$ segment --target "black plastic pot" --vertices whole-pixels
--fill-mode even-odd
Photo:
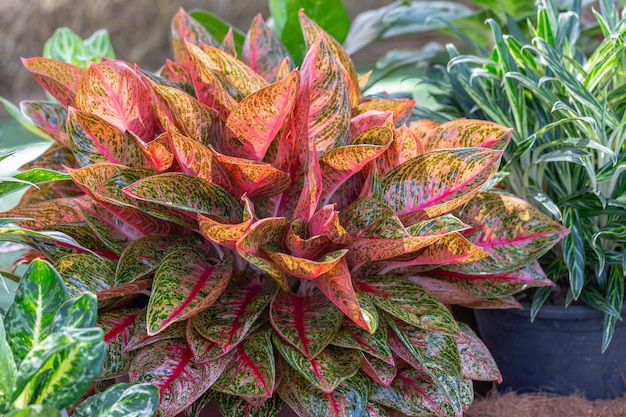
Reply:
[[[524,305],[524,310],[474,310],[480,336],[496,360],[503,377],[503,382],[498,386],[498,390],[512,389],[519,392],[540,391],[564,395],[583,392],[588,399],[608,399],[618,397],[626,393],[626,322],[618,321],[613,339],[608,349],[601,354],[601,342],[603,323],[603,314],[586,306],[571,306],[567,308],[556,306],[543,306],[533,324],[529,318],[529,305]],[[626,307],[621,313],[626,318]]]

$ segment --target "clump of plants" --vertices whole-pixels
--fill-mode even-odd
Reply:
[[[554,302],[569,304],[579,300],[605,313],[602,349],[606,349],[612,337],[615,324],[621,317],[624,296],[626,200],[626,180],[624,173],[626,150],[626,106],[624,101],[626,61],[625,49],[626,22],[612,1],[600,1],[600,12],[595,11],[597,38],[590,37],[581,20],[581,3],[576,1],[573,11],[560,12],[552,0],[538,1],[536,18],[524,31],[510,21],[506,29],[489,20],[495,46],[487,52],[474,44],[474,55],[463,55],[449,44],[450,61],[443,71],[443,80],[434,82],[440,91],[435,95],[449,118],[468,117],[483,119],[514,127],[513,138],[504,156],[506,177],[503,182],[508,190],[521,197],[530,199],[533,204],[564,224],[571,232],[542,259],[549,277],[557,286],[538,289],[532,301],[532,318],[551,294]]]
[[[301,12],[299,18],[307,48],[301,67],[295,69],[285,48],[259,15],[253,22],[238,57],[231,32],[219,41],[182,9],[172,21],[174,55],[156,75],[117,59],[90,64],[86,69],[44,57],[25,59],[24,65],[57,101],[22,101],[21,110],[56,142],[45,154],[17,176],[42,167],[70,178],[46,182],[28,190],[17,208],[1,214],[15,222],[0,229],[1,237],[24,243],[32,249],[21,259],[46,258],[53,262],[75,298],[88,290],[97,294],[100,308],[98,323],[104,330],[107,350],[102,381],[128,375],[130,381],[157,384],[160,393],[159,416],[196,415],[212,400],[224,415],[274,415],[286,404],[301,416],[386,416],[393,409],[408,415],[461,415],[473,399],[472,380],[499,380],[499,373],[488,351],[472,331],[454,319],[445,304],[502,307],[519,306],[511,295],[523,288],[550,285],[536,260],[567,233],[563,227],[515,196],[489,190],[512,130],[490,122],[460,120],[436,126],[429,122],[410,122],[414,100],[361,96],[364,82],[339,44]]]

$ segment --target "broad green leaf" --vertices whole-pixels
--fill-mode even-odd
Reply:
[[[270,302],[275,292],[269,282],[253,278],[245,274],[239,273],[233,275],[227,289],[223,292],[213,305],[195,315],[190,319],[193,325],[200,334],[207,339],[218,344],[224,351],[241,342]]]
[[[472,226],[484,225],[466,237],[473,243],[483,248],[491,256],[472,263],[467,264],[447,265],[442,268],[457,272],[477,274],[496,273],[518,269],[528,264],[545,253],[568,233],[565,228],[545,215],[525,201],[511,195],[490,192],[479,194],[467,204],[463,208],[459,217],[463,221]]]
[[[500,382],[502,377],[492,356],[488,349],[471,328],[467,325],[463,323],[458,323],[461,330],[461,336],[457,340],[457,344],[460,356],[463,376],[468,379],[484,381],[495,381]]]
[[[307,48],[300,28],[299,17],[299,12],[301,8],[305,14],[339,42],[343,42],[347,35],[350,27],[350,19],[342,2],[338,0],[294,0],[286,1],[270,0],[269,5],[277,33],[297,64],[301,62]]]
[[[235,348],[232,360],[212,386],[213,390],[228,394],[246,397],[257,397],[268,398],[273,395],[276,381],[276,373],[274,355],[271,340],[272,328],[266,327],[249,335]]]
[[[379,325],[373,334],[363,329],[348,321],[344,321],[340,330],[331,342],[331,345],[349,349],[358,349],[385,362],[390,365],[394,365],[394,359],[387,343],[388,337],[387,327],[383,324]]]
[[[89,38],[85,38],[83,42],[89,54],[85,58],[90,61],[85,63],[86,67],[89,62],[98,62],[105,58],[112,60],[115,59],[115,55],[107,29],[100,29],[95,31]]]
[[[272,300],[270,308],[270,320],[278,335],[308,358],[315,358],[332,340],[339,330],[343,317],[342,312],[333,304],[328,301],[324,295],[318,292],[308,296],[299,296],[290,292],[278,291]]]
[[[27,407],[19,409],[14,409],[5,414],[4,413],[4,417],[62,417],[61,412],[55,407],[44,405],[28,405]]]
[[[82,253],[63,256],[55,265],[55,267],[63,277],[69,293],[74,297],[78,297],[88,291],[97,294],[102,291],[112,289],[115,285],[115,263],[108,259],[100,257],[90,253]]]
[[[284,45],[274,31],[269,28],[262,18],[261,14],[257,14],[253,20],[250,28],[245,38],[243,45],[241,57],[242,61],[257,73],[270,82],[277,81],[276,75],[283,61],[288,57],[288,53]]]
[[[76,92],[76,107],[80,110],[103,119],[123,132],[130,131],[146,143],[155,138],[155,118],[152,112],[149,90],[137,74],[126,64],[120,61],[106,61],[91,64],[82,78]]]
[[[61,27],[56,29],[52,35],[45,43],[43,49],[43,57],[53,59],[79,66],[81,66],[81,58],[87,56],[87,49],[84,44],[82,38],[68,27]]]
[[[362,294],[367,294],[368,298],[379,308],[407,323],[421,329],[455,335],[459,334],[458,325],[446,307],[434,296],[424,288],[404,278],[391,275],[383,275],[379,276],[371,276],[354,281],[355,290]]]
[[[468,120],[463,119],[441,124],[429,131],[421,141],[426,152],[439,149],[450,148],[478,147],[499,150],[505,149],[511,137],[512,129],[504,127],[495,123],[481,120]]]
[[[20,394],[27,384],[38,387],[31,401],[36,404],[50,405],[60,409],[68,407],[78,401],[90,385],[100,374],[105,349],[102,330],[97,328],[73,329],[66,328],[61,332],[52,333],[38,345],[29,352],[21,363],[16,384],[16,394]]]
[[[392,208],[405,224],[436,217],[448,213],[469,201],[496,172],[502,151],[480,148],[462,148],[447,150],[436,150],[418,156],[403,163],[385,175],[381,180],[382,199]]]
[[[67,110],[62,104],[50,102],[30,100],[20,101],[20,109],[23,115],[27,117],[37,128],[44,132],[57,143],[67,147],[69,145],[66,128],[67,124]]]
[[[255,161],[261,161],[272,142],[282,128],[286,120],[292,113],[300,81],[299,71],[293,70],[289,76],[273,84],[251,91],[249,95],[235,107],[231,111],[226,120],[226,128],[230,137],[221,143],[224,153]]]
[[[236,199],[223,188],[199,177],[177,173],[165,173],[142,179],[125,188],[124,192],[129,196],[137,199],[178,209],[186,212],[217,216],[232,221],[241,221],[242,215],[242,209]]]
[[[50,182],[69,180],[70,179],[69,175],[55,171],[39,168],[24,171],[7,178],[0,177],[0,198],[11,193],[38,184],[42,184]]]
[[[231,31],[233,36],[237,54],[241,55],[245,37],[245,34],[236,28],[209,11],[203,10],[192,10],[189,14],[192,18],[198,22],[219,42],[220,42],[224,39],[229,31]]]
[[[51,332],[61,331],[65,328],[80,328],[95,327],[98,308],[98,301],[96,295],[88,292],[82,294],[80,297],[68,300],[59,306],[53,321]]]
[[[4,316],[0,314],[0,409],[4,410],[11,399],[16,380],[17,368],[11,347],[8,342],[4,324]]]
[[[140,309],[130,309],[122,308],[100,313],[98,320],[98,327],[102,328],[104,332],[104,341],[106,345],[106,351],[100,378],[105,379],[114,378],[126,375],[130,369],[131,363],[134,356],[133,352],[127,352],[126,350],[132,334],[131,331],[133,325],[140,313]]]
[[[130,382],[151,383],[159,387],[160,399],[159,406],[155,416],[175,416],[191,405],[196,400],[215,382],[226,366],[228,362],[215,361],[200,363],[195,361],[191,350],[187,345],[184,339],[171,339],[161,341],[140,350],[133,361],[129,375]]]
[[[22,62],[25,67],[35,78],[41,86],[65,107],[74,106],[76,97],[77,91],[86,71],[75,65],[53,59],[38,57],[34,58],[22,59]]]
[[[73,416],[78,417],[90,417],[97,416],[118,417],[152,417],[158,408],[159,400],[159,391],[158,387],[152,384],[139,384],[117,383],[104,391],[91,396],[81,403],[74,411]]]
[[[29,352],[38,346],[51,332],[55,315],[58,307],[70,298],[60,275],[48,262],[41,260],[34,260],[24,273],[16,290],[14,301],[9,307],[4,318],[7,340],[12,350],[16,363],[22,362]]]
[[[277,393],[283,401],[289,405],[298,415],[303,415],[319,417],[359,416],[364,414],[370,395],[372,385],[365,375],[358,373],[341,384],[332,393],[325,393],[311,385],[309,381],[287,365],[281,366],[284,372],[283,379],[277,388]]]
[[[213,304],[227,287],[231,275],[233,260],[231,255],[225,255],[219,262],[210,259],[211,254],[201,246],[188,246],[177,248],[169,252],[162,261],[155,274],[150,300],[148,306],[148,335],[155,335],[173,323],[184,320]]]
[[[386,386],[390,386],[397,374],[397,369],[396,365],[391,365],[384,361],[376,357],[364,354],[360,369],[366,374],[375,382],[378,384]]]
[[[187,41],[197,46],[201,43],[214,46],[218,46],[218,42],[201,23],[193,18],[181,7],[172,20],[171,24],[173,49],[175,60],[179,63],[184,63],[188,61],[188,51],[186,47]]]
[[[219,411],[225,416],[252,417],[275,417],[285,405],[278,395],[274,395],[266,401],[264,401],[259,407],[246,401],[246,398],[238,396],[230,395],[215,391],[213,394],[214,401]]]

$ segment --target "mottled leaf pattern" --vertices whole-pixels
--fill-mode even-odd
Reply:
[[[220,245],[232,249],[236,249],[236,243],[249,229],[254,220],[253,206],[249,199],[242,197],[244,202],[243,217],[243,222],[234,224],[221,222],[209,217],[201,215],[198,216],[200,232],[208,239]]]
[[[130,352],[157,342],[162,340],[171,339],[182,338],[186,337],[187,321],[176,322],[157,334],[152,336],[148,335],[147,308],[143,308],[135,318],[129,330],[129,336],[125,348],[126,352]]]
[[[356,326],[350,322],[344,321],[341,329],[336,335],[330,344],[344,348],[360,350],[385,362],[390,365],[394,365],[392,353],[387,343],[388,336],[387,327],[382,322],[373,334]]]
[[[268,83],[259,75],[241,61],[237,60],[232,56],[214,47],[204,45],[202,49],[206,55],[206,59],[203,61],[207,68],[213,72],[222,74],[230,82],[246,97],[253,93],[258,91],[265,87]]]
[[[106,352],[103,365],[103,372],[100,378],[106,379],[119,377],[127,374],[130,368],[133,355],[126,351],[131,335],[132,326],[139,314],[140,309],[117,309],[115,310],[101,313],[98,318],[98,326],[104,330],[104,339],[106,346]]]
[[[83,293],[88,291],[96,294],[101,291],[111,289],[115,284],[115,263],[111,260],[88,253],[68,255],[60,259],[55,265],[56,270],[62,275],[68,290],[72,296],[77,297]]]
[[[14,389],[17,371],[17,367],[15,361],[11,346],[9,345],[4,324],[4,316],[0,315],[0,384],[0,407],[4,407],[11,399],[13,389]]]
[[[462,371],[464,377],[472,380],[493,381],[501,382],[502,377],[492,356],[488,349],[469,326],[461,322],[459,326],[461,330],[461,337],[457,339],[457,344],[461,359]]]
[[[186,43],[189,42],[195,45],[202,43],[214,46],[218,46],[217,42],[212,36],[198,21],[194,19],[184,10],[180,8],[172,20],[171,28],[174,56],[177,62],[184,64],[187,60],[187,54]]]
[[[259,407],[245,400],[247,398],[222,393],[217,391],[212,394],[219,411],[225,416],[252,417],[274,417],[285,405],[283,401],[276,395],[263,402]]]
[[[505,148],[511,138],[512,130],[492,122],[479,120],[464,120],[462,119],[441,124],[435,127],[426,134],[421,140],[426,152],[433,150],[448,148],[481,147],[501,150]]]
[[[288,52],[274,31],[269,28],[264,21],[260,13],[253,20],[244,42],[242,53],[242,61],[250,67],[254,71],[269,81],[273,81],[281,78],[276,77],[279,68],[284,59],[288,56]]]
[[[290,186],[290,176],[285,172],[275,168],[270,164],[261,162],[217,154],[217,159],[220,163],[230,174],[241,192],[246,194],[248,198],[256,200],[268,198],[284,191]]]
[[[67,115],[67,109],[62,104],[43,101],[34,101],[30,100],[20,102],[20,108],[23,114],[31,120],[35,126],[47,134],[56,142],[64,147],[69,147],[66,129]]]
[[[40,85],[66,108],[75,104],[76,91],[85,71],[78,66],[53,59],[37,57],[38,58],[22,59],[22,62],[25,67],[35,78]]]
[[[305,279],[315,279],[327,273],[338,265],[349,250],[344,249],[327,253],[322,257],[316,261],[296,257],[271,249],[271,246],[266,246],[262,248],[271,260],[288,274]]]
[[[363,360],[361,364],[361,370],[371,378],[375,383],[389,387],[396,376],[397,372],[397,368],[395,365],[391,365],[384,361],[376,357],[364,354],[363,355]]]
[[[232,357],[232,351],[236,345],[233,345],[229,351],[224,351],[214,342],[210,341],[202,336],[196,329],[190,319],[186,323],[186,338],[188,345],[192,352],[194,359],[199,363],[216,360],[225,361],[224,367],[229,363]]]

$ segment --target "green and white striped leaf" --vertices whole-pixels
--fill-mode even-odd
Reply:
[[[392,275],[369,276],[354,281],[355,289],[360,293],[368,296],[369,300],[379,308],[397,318],[418,328],[431,331],[441,332],[452,335],[458,335],[460,331],[456,322],[448,310],[437,298],[424,288],[404,278]]]
[[[57,310],[52,325],[51,332],[59,331],[65,328],[80,328],[95,327],[97,318],[98,306],[98,302],[97,297],[93,293],[87,292],[76,298],[65,301]]]
[[[116,378],[127,374],[130,368],[134,353],[126,351],[130,340],[134,323],[140,313],[140,309],[134,309],[122,308],[100,313],[98,320],[98,327],[102,328],[105,333],[104,337],[104,341],[106,345],[106,352],[103,365],[102,373],[99,378],[103,379]]]
[[[43,184],[51,182],[68,180],[70,179],[69,175],[55,171],[40,168],[36,168],[18,173],[10,177],[0,177],[0,198],[19,190],[39,184]]]
[[[401,164],[386,174],[380,181],[381,199],[401,218],[405,225],[449,213],[469,201],[497,171],[502,151],[480,148],[463,148],[459,149],[436,150],[420,155]]]
[[[232,270],[233,259],[231,255],[226,255],[219,262],[209,261],[210,253],[201,246],[187,246],[174,249],[164,258],[155,274],[147,315],[148,327],[148,335],[155,335],[175,322],[182,321],[213,304],[225,289],[228,284]]]
[[[140,350],[133,361],[129,375],[130,382],[151,383],[159,387],[160,399],[159,406],[155,416],[160,417],[174,416],[181,412],[188,407],[204,393],[217,379],[228,363],[217,361],[199,363],[194,360],[193,354],[184,339],[170,339],[161,341]]]
[[[461,335],[457,340],[457,346],[460,354],[462,371],[463,377],[472,380],[501,382],[502,377],[496,363],[488,349],[471,328],[467,325],[463,323],[458,323],[461,330]]]
[[[152,417],[158,408],[159,400],[159,392],[158,387],[152,384],[138,384],[118,383],[108,388],[103,392],[90,396],[77,407],[74,411],[73,416],[78,417],[90,417],[97,416],[118,417]]]
[[[218,344],[224,350],[229,350],[233,346],[239,344],[268,305],[276,290],[260,279],[255,277],[251,277],[247,274],[235,273],[231,279],[227,288],[220,296],[214,304],[194,316],[190,319],[193,325],[200,334],[207,339]]]
[[[16,290],[14,301],[9,307],[4,317],[4,323],[6,331],[6,337],[16,362],[19,363],[50,334],[56,313],[60,305],[70,298],[60,275],[48,262],[41,260],[34,260],[24,273]]]
[[[277,333],[283,340],[292,345],[303,355],[309,358],[314,358],[324,350],[339,330],[343,319],[343,314],[334,304],[330,303],[322,293],[316,292],[312,295],[306,296],[300,296],[290,292],[278,291],[272,300],[270,307],[270,320]]]
[[[11,400],[16,380],[17,368],[11,347],[8,342],[4,324],[4,316],[0,314],[0,409],[5,410],[10,400]]]
[[[274,395],[258,406],[249,402],[243,397],[227,394],[216,391],[212,393],[214,401],[218,409],[223,416],[254,417],[274,417],[282,410],[285,404],[278,395]]]
[[[265,327],[249,335],[235,348],[232,360],[212,386],[213,390],[242,397],[257,397],[268,398],[273,395],[276,381],[276,375],[275,362],[271,340],[272,328]]]
[[[304,355],[278,335],[274,333],[273,338],[274,345],[289,366],[300,374],[316,388],[326,393],[332,393],[339,385],[343,381],[355,375],[361,367],[362,355],[360,351],[355,349],[347,349],[330,346],[321,352],[314,358],[310,358]]]

